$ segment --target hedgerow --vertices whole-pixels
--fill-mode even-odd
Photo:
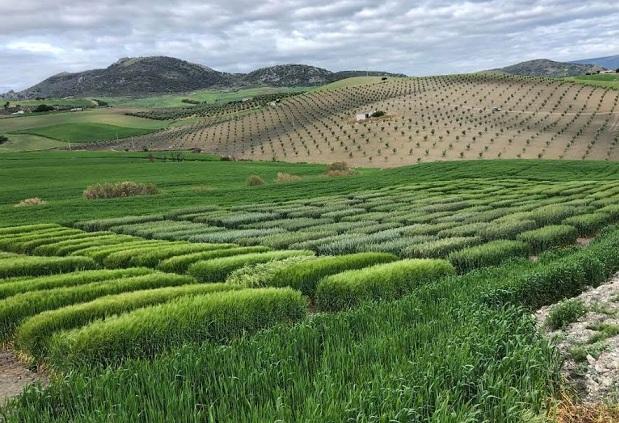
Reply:
[[[276,324],[296,322],[302,319],[306,312],[306,304],[301,294],[290,289],[280,288],[261,288],[227,292],[222,292],[177,299],[166,304],[148,307],[101,321],[92,323],[82,328],[53,334],[49,342],[50,361],[59,367],[78,364],[97,365],[115,364],[132,357],[149,357],[173,347],[192,342],[211,341],[220,343]]]
[[[446,260],[418,259],[408,259],[385,264],[380,264],[358,270],[350,270],[326,277],[319,282],[316,291],[316,303],[319,309],[326,311],[335,311],[353,307],[363,302],[373,300],[392,300],[400,297],[410,292],[414,289],[424,284],[434,282],[441,278],[454,273],[454,268]]]

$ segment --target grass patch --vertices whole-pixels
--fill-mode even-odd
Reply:
[[[11,134],[23,134],[39,136],[59,141],[75,143],[91,143],[101,141],[112,140],[142,135],[150,133],[154,131],[154,129],[124,127],[102,123],[62,123],[53,125],[19,130],[11,132]]]
[[[587,311],[582,301],[575,299],[570,299],[558,303],[551,308],[545,323],[547,326],[553,330],[562,329],[575,322],[587,312]]]

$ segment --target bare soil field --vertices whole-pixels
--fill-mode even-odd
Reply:
[[[493,75],[456,75],[421,78],[397,78],[360,85],[316,91],[288,98],[247,113],[209,116],[192,121],[191,125],[174,128],[117,143],[112,148],[135,150],[151,149],[158,150],[198,148],[203,151],[237,159],[278,160],[293,162],[323,162],[344,161],[356,166],[389,167],[439,160],[519,158],[618,160],[619,154],[617,149],[619,120],[619,92],[608,88],[587,86],[563,80]],[[386,115],[357,122],[356,114],[382,110]]]

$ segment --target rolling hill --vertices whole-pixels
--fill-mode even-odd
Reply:
[[[537,59],[519,63],[498,69],[492,70],[512,75],[529,76],[564,77],[583,75],[587,73],[593,73],[605,69],[595,64],[568,63],[558,62],[546,59]]]
[[[283,87],[320,85],[358,74],[392,75],[384,72],[372,72],[354,71],[334,72],[312,66],[295,64],[281,65],[263,68],[246,74],[220,72],[205,66],[170,57],[152,57],[124,58],[104,69],[98,69],[75,73],[63,73],[55,75],[23,91],[6,93],[2,96],[7,99],[24,99],[40,97],[53,98],[96,96],[141,96],[166,93],[179,93],[208,88],[228,88],[270,86]]]
[[[197,148],[210,153],[240,159],[272,160],[326,163],[341,160],[357,166],[392,167],[422,162],[442,160],[516,158],[575,159],[619,159],[618,139],[619,119],[619,92],[557,79],[523,77],[492,74],[475,74],[417,78],[390,78],[383,82],[379,77],[366,84],[349,86],[337,83],[336,87],[293,96],[253,109],[226,108],[192,119],[189,124],[114,144],[112,148],[165,150]],[[356,114],[382,110],[386,115],[356,122]]]
[[[584,64],[591,64],[603,67],[607,69],[619,69],[619,55],[615,55],[613,56],[599,57],[597,58],[583,59],[575,61],[569,63]]]

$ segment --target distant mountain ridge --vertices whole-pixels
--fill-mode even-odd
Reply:
[[[363,75],[386,76],[404,76],[385,72],[374,72],[354,71],[334,72],[313,66],[296,64],[279,65],[262,68],[246,74],[221,72],[205,66],[170,57],[155,56],[151,57],[123,58],[104,69],[97,69],[74,73],[65,72],[52,76],[37,84],[20,92],[10,92],[2,96],[8,99],[21,99],[41,97],[118,96],[133,96],[168,93],[179,93],[208,88],[231,88],[255,86],[314,86],[332,82],[351,76]]]
[[[513,75],[530,76],[562,77],[582,75],[588,73],[593,73],[604,70],[606,68],[592,64],[567,63],[554,61],[547,59],[537,59],[519,63],[498,69],[494,69],[491,71],[505,73]]]
[[[609,56],[578,60],[569,62],[571,63],[580,64],[591,64],[603,67],[607,69],[615,70],[619,68],[619,55],[612,55],[614,56]]]

